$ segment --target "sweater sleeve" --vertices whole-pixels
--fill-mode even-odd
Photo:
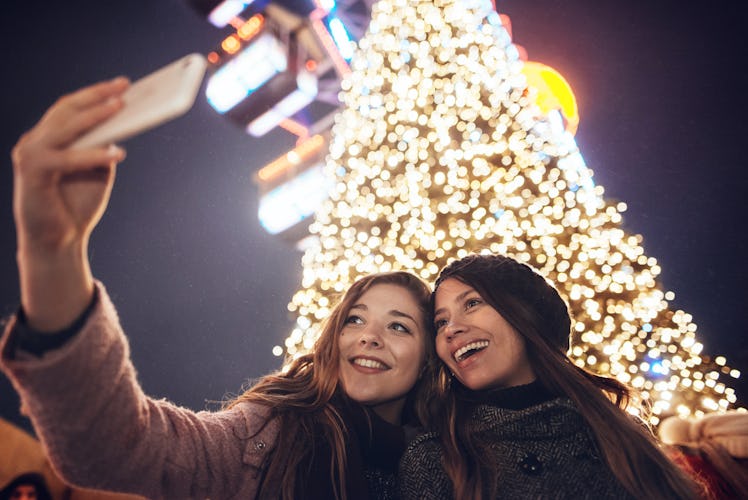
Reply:
[[[11,380],[56,471],[67,481],[78,486],[139,494],[151,498],[216,498],[253,497],[257,489],[265,456],[273,449],[278,430],[275,420],[268,421],[269,410],[261,405],[242,403],[227,411],[197,413],[162,400],[146,397],[138,383],[135,370],[129,358],[129,346],[122,330],[115,310],[102,284],[97,282],[99,299],[80,331],[57,349],[45,352],[39,357],[20,350],[13,352],[15,319],[10,321],[0,343],[0,367]]]
[[[20,307],[15,316],[15,321],[13,330],[14,334],[10,337],[12,341],[8,345],[8,355],[10,359],[13,359],[18,349],[35,355],[38,357],[42,356],[45,352],[54,350],[59,348],[80,331],[98,302],[98,288],[95,288],[95,292],[89,304],[82,314],[68,327],[56,332],[50,333],[37,331],[31,328],[27,323],[24,310]]]

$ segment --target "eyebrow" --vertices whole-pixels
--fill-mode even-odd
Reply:
[[[457,296],[453,301],[454,302],[461,302],[464,298],[472,293],[477,293],[475,289],[471,288],[469,288],[469,289],[462,293]],[[435,317],[444,312],[446,308],[442,307],[434,311],[434,317]]]
[[[394,309],[389,311],[388,310],[388,314],[393,316],[409,318],[412,321],[417,324],[418,322],[410,315],[404,312]],[[360,304],[355,304],[349,309],[352,310],[357,309],[368,310],[368,306],[358,303]]]

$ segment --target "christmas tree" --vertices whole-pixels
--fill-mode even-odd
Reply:
[[[283,350],[291,357],[309,350],[317,334],[316,328],[342,292],[359,276],[376,271],[408,270],[431,282],[449,260],[482,251],[505,253],[531,265],[556,284],[569,305],[574,318],[571,356],[576,363],[597,373],[613,376],[642,391],[653,407],[652,423],[665,414],[695,415],[732,408],[737,401],[728,379],[740,375],[722,359],[703,355],[690,314],[668,308],[671,297],[658,282],[659,264],[645,255],[641,236],[627,232],[621,222],[625,204],[607,202],[558,113],[544,113],[536,104],[536,91],[527,85],[517,49],[489,0],[382,0],[373,7],[371,24],[352,62],[351,74],[343,81],[343,109],[335,120],[326,168],[336,186],[309,229],[315,238],[303,256],[303,282],[288,307],[297,320]]]

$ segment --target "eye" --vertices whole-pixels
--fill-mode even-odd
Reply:
[[[346,325],[351,324],[363,324],[363,320],[360,316],[356,315],[350,315],[346,318],[345,323]]]
[[[448,323],[446,319],[441,319],[441,318],[434,321],[434,328],[437,332]]]
[[[466,300],[465,305],[465,310],[470,309],[476,306],[481,304],[483,302],[482,299],[475,297]]]
[[[404,333],[410,333],[410,329],[406,326],[401,323],[397,322],[392,322],[389,327],[399,332]]]

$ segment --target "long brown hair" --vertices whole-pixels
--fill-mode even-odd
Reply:
[[[428,372],[435,370],[433,336],[428,334],[428,310],[431,289],[421,280],[408,272],[396,271],[368,275],[356,281],[347,291],[325,322],[311,352],[292,360],[286,368],[265,376],[231,403],[229,408],[245,401],[260,403],[272,409],[269,419],[277,418],[281,429],[275,447],[268,460],[267,468],[260,486],[260,497],[293,500],[298,470],[305,459],[309,460],[315,439],[319,440],[321,435],[328,443],[331,451],[330,480],[337,499],[347,499],[345,484],[347,462],[345,450],[346,424],[331,401],[339,386],[339,348],[338,339],[352,306],[372,287],[379,284],[390,284],[403,287],[414,297],[422,314]],[[421,399],[420,392],[424,389],[417,383],[407,398],[404,414],[415,415],[414,403]]]
[[[626,489],[636,498],[695,498],[699,489],[660,449],[650,429],[627,414],[625,408],[632,404],[632,389],[615,379],[596,375],[575,365],[566,354],[569,344],[571,321],[567,305],[549,282],[529,266],[503,255],[471,255],[445,266],[436,282],[434,296],[440,284],[447,278],[454,278],[475,289],[488,304],[501,314],[524,339],[529,361],[539,382],[553,394],[570,398],[590,427],[606,464]],[[498,488],[495,468],[490,462],[490,455],[471,430],[469,409],[454,386],[460,383],[447,374],[445,366],[441,363],[436,378],[435,394],[429,407],[431,413],[426,416],[440,432],[444,453],[444,468],[452,481],[455,498],[494,498]]]

